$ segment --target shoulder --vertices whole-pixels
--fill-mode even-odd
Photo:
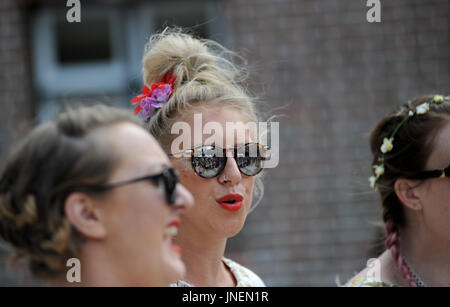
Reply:
[[[345,287],[395,287],[395,285],[379,280],[374,279],[363,275],[357,275],[347,282],[344,286]]]
[[[367,266],[361,271],[350,279],[343,287],[394,287],[399,286],[394,283],[392,283],[392,279],[389,273],[389,270],[386,270],[386,261],[382,257],[378,258],[372,258],[367,261]]]
[[[223,257],[222,260],[229,269],[230,269],[237,281],[237,287],[265,287],[265,284],[260,277],[256,275],[253,271],[237,263],[230,259]]]
[[[175,282],[170,284],[169,287],[193,287],[193,285],[192,285],[187,282],[182,280],[179,280]]]

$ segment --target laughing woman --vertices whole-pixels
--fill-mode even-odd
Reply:
[[[373,155],[372,167],[374,174],[370,179],[372,187],[377,188],[381,196],[382,206],[387,239],[385,251],[370,265],[347,283],[348,286],[450,286],[450,165],[450,98],[439,95],[421,97],[398,108],[380,122],[371,135],[371,147]]]
[[[243,73],[227,58],[235,56],[217,43],[207,40],[200,40],[176,30],[169,30],[150,38],[143,60],[144,82],[151,87],[144,87],[144,93],[136,97],[133,101],[137,106],[134,112],[139,112],[147,122],[147,128],[160,142],[171,158],[174,166],[180,173],[180,181],[193,194],[196,206],[184,216],[176,241],[182,247],[182,258],[187,268],[186,277],[172,285],[177,286],[264,286],[263,282],[255,273],[231,260],[224,257],[227,240],[239,233],[243,226],[247,216],[257,203],[253,198],[253,194],[262,191],[258,174],[262,169],[266,146],[258,143],[258,137],[243,125],[249,122],[259,122],[253,101],[238,84]],[[194,127],[203,123],[203,127],[214,127],[215,134],[210,133],[195,135]],[[170,133],[174,128],[176,132],[179,127],[189,127],[182,142]],[[231,122],[243,124],[237,130],[238,137],[226,130],[226,124]],[[173,147],[173,142],[179,144]]]
[[[177,175],[170,166],[170,161],[153,137],[141,127],[140,122],[126,111],[100,105],[92,107],[83,107],[60,114],[55,120],[37,127],[20,145],[8,161],[0,182],[0,236],[13,247],[14,259],[23,258],[28,261],[33,274],[52,285],[117,286],[166,286],[184,276],[185,268],[171,241],[174,229],[179,223],[180,215],[193,204],[192,197],[186,189],[177,183]],[[79,260],[80,275],[73,275],[76,282],[71,283],[66,279],[67,263],[72,257]]]

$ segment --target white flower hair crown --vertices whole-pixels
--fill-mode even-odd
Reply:
[[[440,104],[446,101],[450,101],[450,96],[434,95],[434,97],[429,101],[423,103],[416,107],[415,110],[410,110],[407,115],[399,124],[392,133],[389,138],[384,138],[383,143],[380,148],[382,155],[378,160],[379,164],[372,165],[373,171],[373,176],[369,177],[370,186],[374,189],[376,189],[379,178],[384,174],[385,170],[384,160],[385,156],[388,152],[392,151],[394,147],[394,138],[399,129],[412,117],[416,115],[422,115],[428,113],[431,104]]]

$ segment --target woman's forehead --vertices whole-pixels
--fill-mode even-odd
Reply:
[[[434,138],[434,143],[433,150],[430,155],[427,162],[427,168],[432,169],[441,169],[447,167],[450,163],[450,122],[449,122],[441,128],[438,133],[435,139]]]
[[[188,109],[184,111],[180,117],[180,120],[191,122],[197,117],[201,116],[204,121],[218,122],[222,124],[232,121],[241,121],[245,122],[249,120],[249,118],[246,113],[242,110],[234,106],[230,105],[225,105],[203,104],[199,104]]]
[[[190,143],[195,145],[208,144],[214,144],[221,147],[231,147],[253,141],[255,137],[258,123],[250,122],[242,112],[236,108],[226,107],[214,107],[209,109],[198,107],[184,115],[183,118],[185,124],[184,129],[190,131],[180,131],[180,135],[184,133],[185,137],[190,137]]]
[[[120,166],[125,167],[135,168],[138,170],[142,169],[155,170],[159,170],[162,165],[170,164],[168,158],[158,143],[149,133],[139,126],[129,123],[122,123],[103,130],[102,133],[97,136],[102,138],[111,146],[111,150],[116,154],[120,162]]]

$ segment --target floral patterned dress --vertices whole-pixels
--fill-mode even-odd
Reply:
[[[255,273],[250,270],[231,260],[224,257],[221,259],[224,263],[230,270],[234,276],[237,282],[237,287],[265,287],[264,283]],[[176,282],[169,285],[172,287],[192,287],[194,286],[185,281],[180,280]]]
[[[354,277],[343,286],[347,287],[398,287],[395,285],[391,284],[365,276],[358,276],[360,277]]]

